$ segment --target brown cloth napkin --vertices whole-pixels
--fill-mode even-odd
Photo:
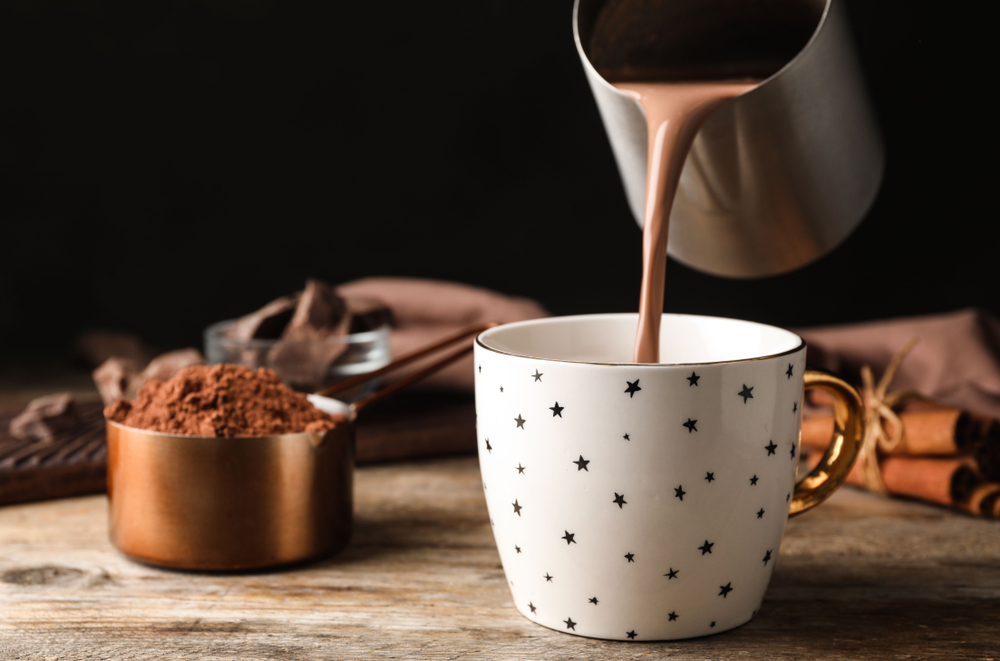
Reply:
[[[902,363],[892,383],[892,390],[913,390],[938,403],[1000,418],[1000,320],[981,310],[965,309],[951,313],[796,330],[808,343],[807,360],[809,365],[837,373],[853,384],[861,383],[860,368],[868,363],[877,375],[883,372],[894,355],[913,337],[919,337],[919,342]]]
[[[458,283],[425,279],[393,277],[371,277],[336,286],[341,296],[374,299],[380,301],[391,309],[395,322],[390,338],[390,350],[393,358],[431,343],[456,331],[474,324],[490,322],[507,323],[550,316],[548,312],[538,303],[530,299],[508,296],[486,289]],[[429,377],[423,382],[424,386],[439,389],[471,392],[474,388],[473,360],[470,356]]]

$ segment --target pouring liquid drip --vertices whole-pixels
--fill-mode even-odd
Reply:
[[[738,96],[755,87],[760,80],[747,81],[623,82],[613,83],[616,88],[636,99],[645,110],[648,136],[646,193],[643,232],[643,262],[638,325],[633,357],[634,363],[658,363],[660,354],[659,345],[660,326],[664,305],[666,257],[670,213],[684,163],[699,129],[707,117],[728,99]]]

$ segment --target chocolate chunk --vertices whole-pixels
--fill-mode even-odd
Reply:
[[[140,371],[140,366],[133,360],[112,357],[108,359],[92,372],[92,376],[104,404],[108,405],[124,398],[130,382]]]
[[[340,298],[333,287],[318,280],[309,279],[299,299],[293,315],[281,336],[281,340],[313,340],[348,333],[349,317],[344,299]]]
[[[238,319],[224,331],[226,336],[243,340],[258,339],[277,339],[281,336],[292,317],[298,304],[299,295],[280,297],[272,301],[260,309]]]
[[[373,299],[353,297],[345,297],[347,311],[351,318],[349,328],[349,333],[357,333],[375,330],[386,325],[392,326],[394,322],[391,311],[385,304],[380,301]]]
[[[316,390],[326,385],[329,368],[346,352],[347,345],[334,336],[325,340],[280,341],[273,346],[268,355],[268,365],[283,382],[299,390]]]
[[[137,375],[130,379],[125,390],[125,397],[132,400],[140,388],[149,380],[167,381],[183,368],[195,365],[204,365],[206,361],[201,352],[194,348],[186,348],[165,353],[156,357]]]
[[[23,439],[43,439],[51,437],[58,431],[75,427],[79,422],[71,393],[63,392],[36,398],[29,403],[23,412],[11,420],[9,427],[10,434],[16,438]]]
[[[78,356],[92,367],[97,367],[110,358],[117,358],[126,359],[140,365],[147,364],[157,353],[137,336],[129,333],[112,331],[88,331],[78,337],[74,343],[74,348]]]

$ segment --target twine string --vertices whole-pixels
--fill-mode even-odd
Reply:
[[[888,393],[888,388],[902,362],[918,342],[919,337],[913,337],[895,354],[879,380],[875,382],[871,368],[867,364],[861,367],[862,387],[862,394],[865,405],[866,429],[858,457],[859,472],[862,482],[867,489],[885,495],[889,493],[882,479],[879,464],[879,454],[889,453],[902,443],[903,429],[902,422],[894,409],[906,402],[924,398],[914,391],[900,391]],[[886,432],[886,424],[892,429],[891,435]]]

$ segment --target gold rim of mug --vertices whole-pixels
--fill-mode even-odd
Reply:
[[[793,333],[801,341],[796,347],[782,352],[758,357],[731,360],[679,363],[613,363],[582,361],[575,361],[518,354],[502,351],[485,345],[481,340],[481,336],[487,332],[498,329],[510,324],[504,324],[483,332],[476,336],[476,344],[485,350],[502,355],[541,361],[582,365],[605,366],[625,366],[635,368],[678,367],[683,366],[701,366],[727,364],[733,364],[771,359],[793,354],[805,348],[807,344],[803,338]],[[760,325],[781,330],[786,330],[764,324]],[[722,317],[715,317],[719,319],[727,319]]]

